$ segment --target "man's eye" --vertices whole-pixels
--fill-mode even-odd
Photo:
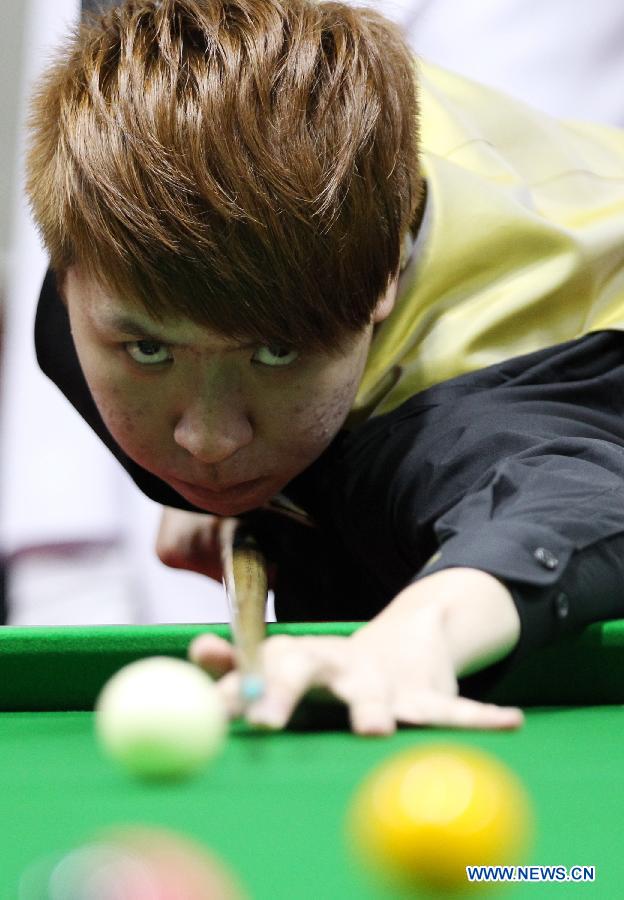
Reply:
[[[273,345],[266,345],[258,348],[252,357],[253,361],[266,366],[275,367],[287,366],[293,363],[299,356],[299,352],[286,347],[282,347]]]
[[[166,345],[150,340],[140,340],[126,343],[125,348],[127,352],[134,361],[143,365],[153,365],[169,361],[172,357],[169,349]]]

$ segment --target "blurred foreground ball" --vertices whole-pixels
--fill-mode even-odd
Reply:
[[[354,796],[349,812],[347,828],[357,854],[391,879],[444,892],[468,887],[466,865],[489,865],[522,864],[530,842],[533,817],[529,798],[519,779],[498,760],[481,751],[450,745],[429,746],[403,752],[385,761],[366,778]]]
[[[247,896],[237,879],[221,859],[197,842],[168,830],[143,826],[132,826],[110,832],[97,840],[77,848],[54,861],[31,869],[22,879],[18,896],[20,900],[244,900]]]
[[[224,707],[214,683],[206,673],[191,663],[170,657],[151,657],[126,665],[105,684],[96,703],[96,733],[104,750],[133,774],[148,779],[175,779],[193,774],[216,755],[223,745],[227,727]]]

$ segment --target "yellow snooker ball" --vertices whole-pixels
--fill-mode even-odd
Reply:
[[[377,869],[402,881],[444,891],[467,887],[466,865],[487,865],[522,864],[528,847],[533,818],[529,798],[518,778],[498,760],[481,751],[450,745],[433,745],[400,753],[381,764],[361,785],[352,802],[348,820],[348,831],[360,855]]]

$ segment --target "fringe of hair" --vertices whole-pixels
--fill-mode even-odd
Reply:
[[[114,293],[139,304],[157,318],[182,315],[221,334],[296,347],[337,349],[345,336],[366,326],[377,300],[398,268],[401,240],[421,202],[414,61],[397,29],[375,12],[338,3],[297,0],[132,0],[80,25],[46,73],[32,102],[27,188],[35,218],[58,276],[75,264]]]

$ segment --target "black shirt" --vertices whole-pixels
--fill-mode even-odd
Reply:
[[[391,413],[371,420],[352,433],[341,435],[330,450],[310,471],[291,485],[295,499],[307,507],[322,525],[330,542],[343,546],[353,569],[365,572],[366,594],[382,605],[411,581],[447,567],[468,566],[491,573],[509,586],[521,617],[521,638],[515,656],[592,622],[624,615],[624,334],[612,331],[598,333],[442,383],[416,396]]]
[[[511,589],[521,620],[521,638],[513,658],[590,622],[624,616],[624,334],[606,330],[439,384],[413,397],[396,410],[340,435],[315,463],[287,487],[285,493],[311,513],[318,527],[309,529],[262,511],[249,514],[269,555],[279,563],[275,610],[280,620],[361,620],[370,618],[411,581],[446,567],[467,566],[488,571]],[[105,442],[144,493],[162,504],[190,510],[194,509],[169,486],[133,462],[119,448],[103,424],[81,372],[69,330],[68,317],[49,274],[43,287],[36,323],[37,354],[41,366]]]

